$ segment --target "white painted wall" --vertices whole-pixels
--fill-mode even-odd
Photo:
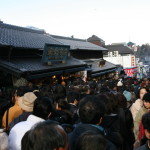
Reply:
[[[119,64],[123,66],[125,68],[131,67],[135,67],[136,66],[132,66],[132,56],[134,55],[129,54],[125,56],[123,56],[119,55],[115,57],[114,56],[110,57],[104,57],[106,56],[103,57],[105,60],[114,64]]]

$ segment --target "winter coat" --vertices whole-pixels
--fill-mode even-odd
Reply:
[[[130,150],[133,150],[133,145],[135,141],[135,138],[133,130],[134,128],[133,118],[130,110],[128,109],[130,108],[125,108],[127,109],[124,109],[125,114],[125,118],[127,131],[126,132],[127,138],[126,142],[128,143],[129,147]]]
[[[138,112],[135,118],[134,123],[134,129],[135,139],[137,140],[139,134],[139,130],[140,122],[142,118],[143,114],[146,114],[144,113],[148,112],[148,108],[147,110],[144,106],[142,107],[141,108]]]
[[[103,121],[101,125],[102,126],[104,127],[107,133],[107,137],[111,142],[115,144],[117,148],[122,147],[123,143],[123,139],[120,133],[120,123],[119,116],[116,114],[110,114],[112,115],[108,115],[104,116]]]
[[[105,139],[106,137],[104,128],[100,126],[97,125],[85,124],[80,123],[69,135],[69,150],[74,150],[76,149],[75,145],[76,147],[76,143],[79,136],[83,133],[90,130],[97,132],[102,135],[104,135]],[[117,150],[114,144],[107,139],[106,139],[107,141],[107,150]]]
[[[135,102],[135,104],[134,102],[130,108],[131,114],[132,112],[133,120],[135,120],[135,118],[138,112],[141,108],[143,105],[143,101],[141,99],[137,99]]]
[[[150,150],[149,146],[148,148],[148,143],[145,144],[136,149],[137,150]]]

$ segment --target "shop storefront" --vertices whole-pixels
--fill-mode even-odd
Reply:
[[[52,37],[43,30],[35,30],[7,24],[0,22],[0,32],[1,30],[0,39],[0,76],[1,81],[0,82],[0,86],[6,86],[14,83],[18,78],[22,78],[26,79],[30,81],[40,82],[40,80],[55,79],[54,77],[58,77],[58,80],[62,79],[66,76],[70,76],[71,74],[75,75],[75,73],[85,70],[86,66],[86,63],[68,56],[70,48],[68,45],[63,44],[57,40]]]
[[[56,79],[60,82],[65,78],[66,78],[72,75],[71,74],[75,75],[79,75],[79,73],[77,72],[83,71],[86,69],[87,65],[83,61],[70,57],[68,57],[69,46],[49,44],[46,44],[45,49],[44,49],[42,58],[26,58],[18,59],[20,58],[11,59],[11,61],[4,60],[0,60],[0,70],[6,74],[12,75],[13,79],[16,79],[21,78],[21,77],[26,79],[29,81],[37,81],[41,82],[41,80],[52,80],[51,82]]]

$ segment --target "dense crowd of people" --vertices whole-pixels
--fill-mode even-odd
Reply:
[[[13,88],[9,89],[2,87],[0,87],[0,150],[69,150],[135,150],[133,149],[142,150],[146,150],[150,149],[150,84],[150,80],[146,78],[142,79],[130,78],[123,78],[104,80],[94,80],[84,81],[79,77],[72,80],[59,83],[51,84],[45,81],[39,84],[27,81],[21,78]]]

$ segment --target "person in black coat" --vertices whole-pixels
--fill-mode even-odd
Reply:
[[[78,113],[78,105],[80,97],[80,96],[79,92],[74,91],[70,91],[69,93],[68,91],[67,98],[67,102],[69,103],[70,107],[70,111],[72,115],[72,119],[73,123],[72,121],[73,124],[77,122],[79,118]]]
[[[110,141],[114,143],[118,149],[122,148],[123,142],[123,138],[120,131],[120,119],[119,115],[115,112],[114,111],[114,106],[116,109],[116,103],[115,105],[116,100],[114,94],[109,92],[108,92],[98,95],[97,96],[98,99],[104,102],[107,107],[106,108],[106,113],[103,118],[103,120],[101,124],[102,128],[103,126],[107,132],[107,137]]]
[[[87,131],[92,131],[90,130],[97,132],[102,135],[106,138],[106,137],[106,133],[104,129],[101,125],[101,123],[105,113],[105,107],[104,103],[94,96],[87,96],[81,100],[79,104],[79,114],[81,122],[76,127],[69,135],[69,150],[74,150],[76,149],[76,145],[78,137],[83,133]],[[107,143],[107,150],[116,150],[116,148],[114,144],[107,139],[106,139]]]
[[[125,126],[122,128],[124,137],[124,146],[127,148],[125,149],[133,150],[133,145],[135,141],[135,138],[133,130],[134,127],[132,114],[129,108],[130,108],[130,104],[128,107],[127,105],[127,101],[125,97],[122,93],[118,93],[117,95],[118,99],[119,112],[123,112],[119,114],[123,114],[121,115],[120,116],[124,119],[122,119],[124,123]]]
[[[106,150],[107,146],[107,143],[105,138],[100,134],[98,133],[100,132],[90,131],[86,131],[88,132],[83,132],[85,133],[81,134],[77,141],[77,143],[76,150]]]

